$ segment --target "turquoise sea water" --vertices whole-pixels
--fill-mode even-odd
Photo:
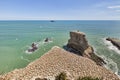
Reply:
[[[57,21],[53,22],[47,21],[0,21],[0,73],[5,73],[17,68],[22,68],[34,60],[38,58],[53,47],[53,46],[57,46],[62,47],[66,44],[69,38],[69,31],[78,30],[82,31],[82,32],[86,33],[86,36],[90,44],[94,47],[96,54],[97,54],[102,57],[106,60],[108,64],[106,66],[107,68],[112,70],[113,72],[118,73],[120,74],[120,54],[119,50],[115,49],[110,43],[104,40],[107,37],[111,37],[120,38],[120,21]],[[33,42],[39,42],[39,49],[35,52],[31,54],[29,54],[25,53],[25,52]],[[49,43],[44,43],[44,39],[47,37],[48,37],[52,39],[54,41]]]

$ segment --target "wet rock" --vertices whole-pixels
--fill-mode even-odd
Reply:
[[[109,41],[120,50],[120,40],[116,38],[112,38],[108,37],[110,38],[107,38],[105,39]]]

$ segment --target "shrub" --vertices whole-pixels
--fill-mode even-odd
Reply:
[[[67,77],[66,73],[63,72],[61,73],[57,76],[56,75],[55,80],[67,80],[66,77]]]
[[[102,80],[98,78],[86,77],[80,78],[80,77],[76,80]]]
[[[55,80],[69,80],[67,78],[67,74],[64,72],[61,73],[55,77]],[[86,77],[81,77],[83,78],[80,77],[76,80],[103,80],[99,78]]]

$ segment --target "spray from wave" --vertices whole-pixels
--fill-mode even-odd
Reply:
[[[112,59],[108,58],[103,55],[101,56],[107,64],[103,66],[105,67],[113,72],[118,75],[118,72],[119,70],[117,66],[117,62],[116,64]]]
[[[103,38],[103,41],[107,47],[111,50],[115,51],[116,53],[120,54],[120,50],[116,47],[109,41],[106,40],[106,38]]]
[[[53,41],[53,37],[49,38],[46,38],[49,40],[45,41],[47,39],[45,39],[41,41],[40,40],[36,42],[31,42],[34,43],[37,48],[35,51],[28,51],[31,50],[34,48],[30,45],[26,47],[28,47],[27,51],[26,49],[25,52],[27,54],[31,54],[35,52],[40,49],[40,47],[46,44],[54,42]]]

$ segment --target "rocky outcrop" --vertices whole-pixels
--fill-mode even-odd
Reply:
[[[93,50],[92,46],[89,45],[87,39],[86,40],[86,35],[84,33],[77,31],[73,31],[75,32],[70,32],[70,39],[68,40],[68,44],[67,45],[68,49],[67,50],[71,51],[69,52],[74,52],[75,53],[83,56],[91,59],[97,63],[95,64],[101,65],[105,64],[104,60],[98,56],[94,53],[94,48]]]
[[[87,58],[80,56],[77,55],[64,50],[56,46],[54,47],[49,51],[38,59],[32,62],[26,67],[22,69],[17,69],[2,76],[0,76],[0,79],[5,80],[55,80],[55,77],[61,73],[64,72],[66,73],[66,77],[68,77],[65,79],[71,80],[75,80],[79,78],[80,76],[81,78],[84,77],[89,76],[93,78],[99,78],[105,80],[120,80],[115,74],[105,68],[101,66],[95,65],[97,64],[93,61]]]
[[[120,40],[116,38],[112,38],[108,37],[110,38],[107,38],[105,39],[109,41],[120,50]]]
[[[85,34],[81,32],[70,32],[70,39],[68,41],[67,47],[71,48],[75,50],[79,53],[81,53],[82,56],[84,52],[88,47],[89,47],[88,42],[85,37]]]

